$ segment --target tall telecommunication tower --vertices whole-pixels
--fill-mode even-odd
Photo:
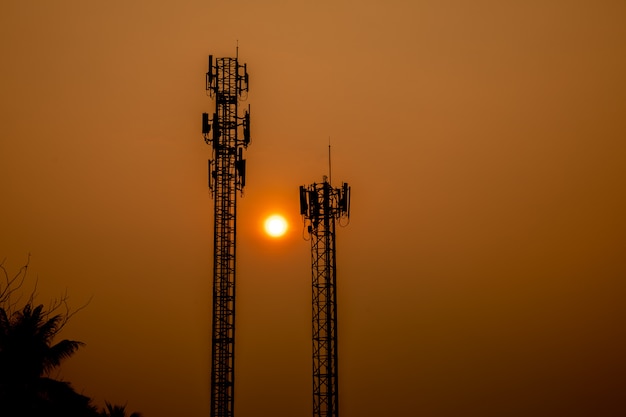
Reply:
[[[250,117],[249,106],[240,117],[238,111],[239,100],[247,98],[248,86],[248,75],[245,63],[240,65],[237,58],[216,58],[214,63],[210,54],[208,71],[206,75],[206,89],[215,101],[215,110],[210,121],[208,112],[202,114],[202,132],[206,143],[212,145],[212,159],[208,163],[209,179],[209,187],[214,198],[214,249],[213,282],[211,396],[210,401],[211,417],[232,417],[234,405],[235,317],[236,204],[237,198],[237,191],[241,192],[245,185],[245,161],[243,157],[243,149],[247,147],[250,141]]]
[[[338,417],[337,320],[336,273],[335,234],[335,222],[342,217],[349,217],[350,207],[350,188],[347,183],[343,183],[341,188],[333,188],[325,175],[322,183],[300,186],[300,211],[303,216],[311,242],[312,276],[312,302],[313,306],[312,321],[313,356],[313,417]]]

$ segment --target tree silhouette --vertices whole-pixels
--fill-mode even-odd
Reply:
[[[70,311],[67,302],[67,294],[53,301],[47,310],[43,305],[34,305],[36,286],[22,307],[17,307],[23,297],[18,296],[22,291],[28,269],[29,261],[13,277],[9,275],[2,261],[0,265],[0,274],[4,279],[4,286],[0,281],[0,416],[15,417],[57,417],[90,417],[97,416],[97,409],[91,405],[89,398],[75,392],[69,383],[49,378],[50,373],[58,367],[63,360],[74,354],[83,343],[66,339],[54,344],[55,338],[73,314],[80,310]]]
[[[69,309],[67,293],[52,301],[46,310],[43,305],[35,305],[36,285],[22,307],[18,307],[22,299],[21,295],[29,266],[30,255],[28,261],[11,277],[4,266],[4,259],[0,264],[0,417],[127,417],[125,407],[106,403],[106,407],[100,411],[92,405],[89,397],[77,393],[68,382],[56,380],[49,377],[50,373],[58,368],[63,360],[73,355],[84,343],[65,339],[55,343],[55,339],[71,317],[85,307],[88,303],[75,310]],[[141,417],[140,413],[133,412],[129,417]]]
[[[53,340],[60,329],[61,315],[57,315],[47,318],[42,305],[32,308],[32,304],[26,304],[21,310],[8,317],[4,309],[0,309],[0,347],[4,361],[0,362],[4,374],[15,380],[21,380],[25,382],[38,378],[59,366],[62,360],[71,356],[84,343],[76,341],[63,340],[53,345]]]
[[[100,412],[100,417],[143,417],[140,413],[136,412],[131,413],[129,416],[126,415],[126,405],[122,406],[117,405],[113,405],[105,401],[105,409]]]
[[[19,311],[7,315],[5,308],[0,308],[0,405],[1,415],[21,416],[50,415],[78,416],[95,415],[95,410],[90,404],[89,398],[76,393],[67,382],[59,381],[49,378],[49,373],[60,365],[61,361],[71,356],[83,343],[66,339],[54,344],[53,340],[65,322],[62,314],[50,315],[41,304],[35,307],[28,303]]]

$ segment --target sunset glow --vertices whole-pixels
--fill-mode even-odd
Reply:
[[[283,236],[286,232],[288,227],[288,223],[284,217],[280,215],[272,215],[265,220],[264,225],[264,229],[267,234],[271,237],[277,238]]]

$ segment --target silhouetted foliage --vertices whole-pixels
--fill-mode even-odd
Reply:
[[[15,416],[94,416],[96,410],[90,403],[89,398],[76,393],[67,382],[59,381],[49,378],[49,373],[60,365],[61,361],[71,356],[83,343],[66,339],[54,344],[53,340],[62,327],[65,318],[59,314],[50,316],[42,304],[34,307],[28,302],[22,309],[9,315],[4,308],[0,308],[0,415]]]
[[[100,411],[92,405],[89,397],[77,393],[68,382],[56,380],[50,377],[50,373],[59,367],[62,361],[73,355],[84,343],[65,339],[55,343],[54,340],[70,318],[78,311],[87,305],[73,311],[68,308],[67,294],[52,301],[48,310],[42,305],[34,305],[35,289],[21,307],[17,307],[22,297],[18,296],[25,281],[28,268],[28,262],[13,276],[9,276],[3,261],[0,265],[0,272],[4,279],[4,283],[0,282],[0,417],[81,417],[124,416],[124,407],[112,406],[107,402],[107,409]],[[130,417],[139,417],[138,413],[133,413]]]
[[[126,415],[126,405],[122,406],[117,405],[113,405],[108,402],[105,402],[105,409],[99,413],[100,417],[143,417],[140,413],[136,412],[131,413],[129,416]]]

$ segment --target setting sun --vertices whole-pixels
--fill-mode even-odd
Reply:
[[[266,219],[264,223],[264,227],[265,231],[269,236],[274,237],[279,237],[285,234],[288,228],[288,224],[286,220],[283,216],[279,215],[272,215]]]

